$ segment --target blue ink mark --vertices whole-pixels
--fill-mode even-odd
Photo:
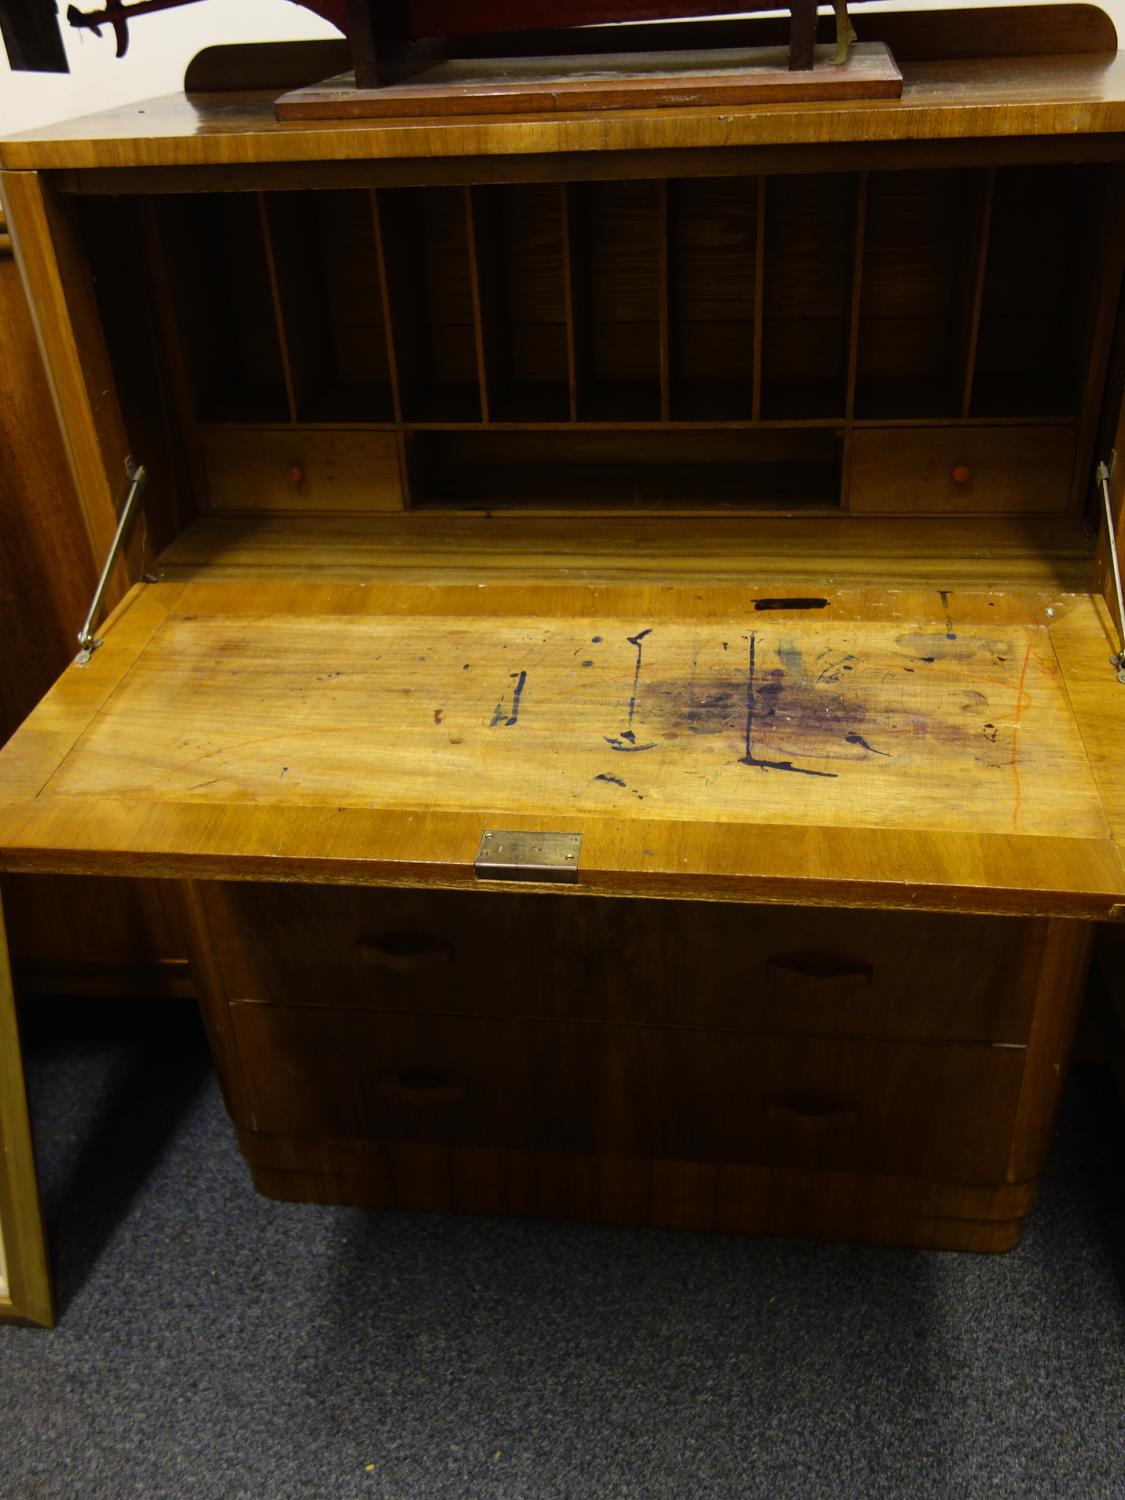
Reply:
[[[749,648],[746,703],[745,738],[745,754],[739,763],[763,769],[772,769],[828,779],[837,779],[837,773],[829,773],[795,766],[791,761],[774,761],[757,758],[753,752],[753,724],[758,711],[755,689],[756,665],[756,634],[751,632],[749,638]],[[780,691],[781,685],[776,676],[771,688],[774,693]],[[772,715],[775,710],[771,704],[767,716]]]
[[[496,727],[502,724],[506,727],[511,727],[517,724],[519,716],[521,700],[527,677],[526,671],[509,674],[515,682],[512,699],[511,713],[505,708],[503,699],[499,700],[497,704],[490,722],[490,727]]]
[[[592,638],[592,643],[597,644],[602,643],[603,639],[601,636],[596,636]]]
[[[891,759],[890,753],[878,750],[873,747],[858,733],[848,733],[845,737],[846,742],[858,746],[871,753],[881,755]]]
[[[799,647],[793,640],[779,645],[777,649],[778,658],[787,672],[794,676],[801,677],[806,676],[806,667],[804,659]]]
[[[946,639],[953,642],[957,637],[953,629],[953,622],[949,607],[949,595],[950,591],[944,590],[939,590],[939,595],[941,599],[945,615]]]
[[[525,686],[527,674],[525,670],[518,673],[518,680],[513,694],[512,711],[511,717],[507,721],[507,726],[515,726],[519,716],[521,697]],[[517,674],[512,674],[514,678]]]
[[[591,668],[594,664],[592,660],[587,659],[582,662],[582,666],[585,668]]]
[[[626,783],[620,778],[608,773],[600,773],[594,777],[594,780],[611,783],[616,785],[622,788],[626,788]]]
[[[629,643],[635,647],[637,652],[637,657],[628,714],[628,723],[631,728],[634,719],[643,655],[643,640],[653,631],[651,626],[632,637],[627,638]]]
[[[643,751],[655,748],[655,743],[640,745],[636,743],[636,735],[632,727],[634,721],[643,659],[643,640],[652,633],[653,627],[648,627],[631,637],[627,637],[628,643],[635,647],[637,655],[628,710],[627,728],[617,736],[602,736],[614,750],[625,752]]]
[[[846,653],[841,656],[837,656],[822,668],[816,679],[816,685],[823,683],[837,683],[840,679],[840,672],[854,670],[848,663],[855,661],[854,656],[850,653]],[[821,652],[817,659],[822,659],[829,652]]]

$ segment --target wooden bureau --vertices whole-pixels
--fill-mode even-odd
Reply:
[[[895,33],[907,83],[901,104],[619,112],[608,117],[279,127],[270,92],[192,95],[33,134],[2,146],[2,190],[39,330],[91,547],[107,552],[130,453],[148,473],[144,517],[116,571],[114,614],[0,754],[0,866],[9,871],[152,877],[173,883],[192,935],[194,973],[229,1108],[258,1187],[277,1197],[1002,1249],[1015,1243],[1045,1157],[1095,925],[1125,912],[1125,787],[1117,758],[1125,717],[1098,466],[1122,451],[1125,68],[1100,13],[1070,6],[1070,55],[925,60]],[[1117,529],[1125,468],[1107,481]]]

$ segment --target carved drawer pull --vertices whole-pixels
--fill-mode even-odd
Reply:
[[[387,1097],[398,1102],[423,1106],[448,1106],[462,1103],[467,1100],[469,1092],[466,1082],[417,1066],[384,1075],[380,1082],[380,1088]]]
[[[818,991],[836,993],[850,993],[870,987],[874,973],[874,965],[865,960],[824,953],[776,955],[767,962],[767,973],[770,981],[792,984],[797,980]]]
[[[838,1100],[790,1099],[767,1102],[766,1117],[774,1123],[818,1130],[853,1129],[858,1123],[858,1109]]]
[[[447,939],[429,934],[402,932],[360,942],[359,949],[363,962],[370,967],[397,973],[411,973],[449,966],[454,960],[454,945]]]

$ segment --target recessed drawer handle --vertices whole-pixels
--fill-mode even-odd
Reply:
[[[410,973],[452,965],[454,954],[453,944],[447,939],[423,933],[399,933],[360,942],[359,949],[363,962],[369,966],[391,972]]]
[[[380,1088],[387,1097],[396,1101],[422,1106],[433,1105],[445,1106],[463,1103],[468,1097],[469,1090],[465,1082],[434,1071],[421,1068],[409,1068],[384,1075],[380,1082]]]
[[[858,1124],[858,1109],[839,1101],[795,1100],[769,1101],[766,1106],[766,1116],[771,1122],[821,1130],[853,1129]]]
[[[805,981],[816,988],[844,992],[868,988],[873,980],[874,966],[869,961],[828,954],[811,953],[779,955],[767,961],[767,973],[770,981]]]

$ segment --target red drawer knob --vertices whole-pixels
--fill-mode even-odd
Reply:
[[[971,468],[967,465],[962,463],[956,465],[952,471],[952,478],[955,483],[960,484],[965,484],[971,479]]]
[[[301,484],[305,477],[305,472],[302,466],[298,464],[294,464],[289,468],[287,476],[290,484],[295,487]]]

